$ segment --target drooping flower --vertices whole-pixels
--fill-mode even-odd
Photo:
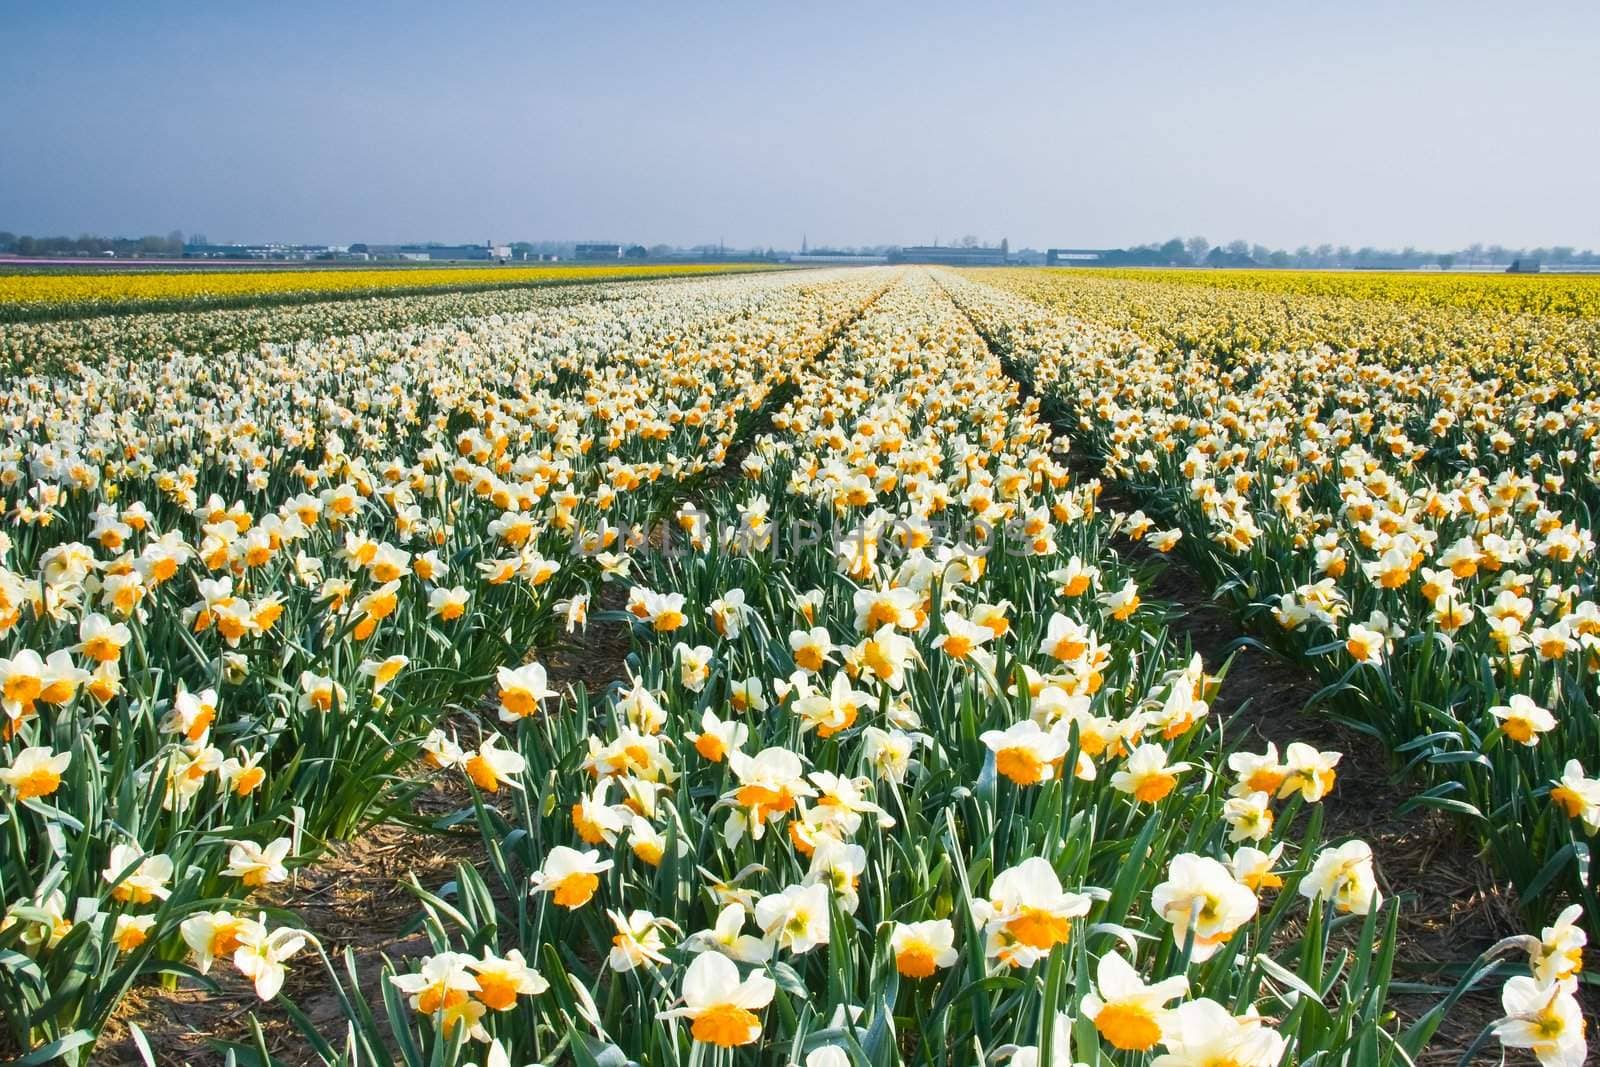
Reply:
[[[1567,978],[1552,982],[1542,982],[1533,977],[1520,976],[1509,978],[1502,990],[1502,1002],[1505,1018],[1495,1024],[1494,1032],[1504,1047],[1530,1049],[1544,1067],[1582,1067],[1587,1058],[1585,1023],[1576,995],[1576,978]]]

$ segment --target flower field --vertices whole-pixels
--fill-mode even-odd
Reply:
[[[245,984],[294,1051],[256,1025],[216,1037],[216,1062],[341,1064],[1143,1065],[1201,1067],[1425,1063],[1466,997],[1494,991],[1501,1010],[1451,1056],[1585,1063],[1585,946],[1600,913],[1590,849],[1600,828],[1600,624],[1592,565],[1600,467],[1593,290],[1465,281],[1312,283],[1285,274],[1208,287],[1181,275],[869,268],[389,297],[266,309],[194,308],[0,327],[0,490],[7,518],[0,540],[0,1046],[20,1064],[86,1063],[135,988]],[[1270,743],[1229,694],[1229,662],[1197,655],[1174,605],[1152,591],[1161,556],[1195,569],[1239,619],[1242,649],[1268,648],[1320,676],[1315,711],[1380,740],[1415,806],[1445,810],[1516,895],[1518,924],[1424,983],[1396,971],[1409,905],[1373,843],[1328,831],[1348,757],[1311,742]],[[372,981],[296,913],[299,875],[376,824],[409,819],[440,789],[465,799],[427,829],[473,843],[448,882],[410,880],[426,951],[393,954]],[[556,683],[547,663],[605,633],[626,645],[620,676],[600,688]],[[311,988],[338,1006],[332,1028],[296,1003]],[[135,1016],[127,1025],[141,1060],[165,1062]]]
[[[701,276],[772,268],[759,264],[615,264],[607,265],[548,265],[521,267],[464,267],[183,270],[127,272],[67,272],[41,271],[0,274],[0,322],[74,317],[133,307],[152,309],[308,300],[336,296],[474,289],[678,276]]]

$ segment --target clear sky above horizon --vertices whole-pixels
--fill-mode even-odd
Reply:
[[[211,240],[355,241],[564,239],[772,246],[947,242],[968,234],[1021,247],[1124,245],[1178,235],[1269,244],[1449,248],[1470,244],[1600,246],[1600,2],[1488,3],[1180,4],[611,4],[44,4],[1,0],[0,229],[36,234],[204,232]]]

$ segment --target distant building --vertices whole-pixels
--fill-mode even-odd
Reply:
[[[907,246],[889,253],[889,262],[900,263],[917,263],[956,266],[1005,265],[1008,258],[1008,249],[1004,244],[999,247],[919,246]]]
[[[602,243],[581,243],[574,246],[574,258],[580,260],[608,260],[624,258],[624,246],[620,244]]]
[[[187,258],[246,259],[281,261],[306,261],[338,258],[343,255],[342,251],[323,245],[294,245],[277,243],[259,244],[217,244],[191,243],[184,246],[183,255]]]
[[[1537,259],[1520,258],[1513,261],[1507,269],[1507,273],[1541,273],[1541,262]]]
[[[1069,265],[1091,265],[1103,263],[1110,249],[1051,248],[1047,250],[1045,260],[1046,266]]]
[[[370,245],[369,249],[375,258],[395,258],[410,261],[488,261],[491,257],[491,245],[479,245],[407,244],[391,246]]]
[[[886,264],[890,258],[884,255],[819,251],[817,252],[803,252],[788,256],[785,261],[794,264],[807,264],[867,265]]]

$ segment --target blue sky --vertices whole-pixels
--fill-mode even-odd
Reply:
[[[1125,244],[1182,234],[1268,243],[1451,247],[1471,242],[1600,247],[1600,3],[1060,4],[711,4],[23,3],[1,0],[0,229],[31,233],[205,232],[212,240],[592,239],[740,245],[912,243],[970,235],[1032,246]]]

